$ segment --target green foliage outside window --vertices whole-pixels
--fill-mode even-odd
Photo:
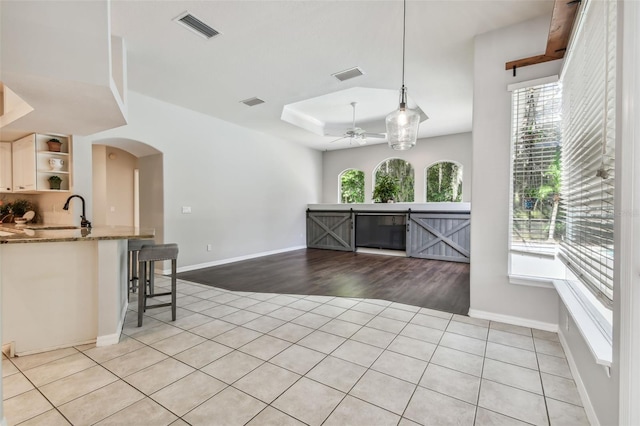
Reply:
[[[433,165],[427,169],[426,196],[427,202],[462,202],[462,168],[456,164],[451,162],[440,162]]]
[[[379,166],[375,173],[374,201],[379,202],[385,202],[376,197],[376,193],[381,184],[389,185],[388,179],[380,180],[384,176],[388,176],[391,180],[396,182],[398,187],[394,197],[392,198],[394,202],[414,202],[414,170],[410,163],[397,158],[387,160]]]
[[[349,169],[340,175],[340,181],[341,195],[340,197],[341,203],[364,203],[364,172],[356,169]]]
[[[550,84],[523,89],[514,94],[514,109],[517,113],[514,118],[512,187],[513,191],[512,232],[513,241],[522,243],[561,240],[564,233],[564,213],[560,207],[561,163],[560,106],[560,88]]]

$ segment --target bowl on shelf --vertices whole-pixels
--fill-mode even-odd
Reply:
[[[26,218],[22,217],[17,217],[19,218],[15,218],[14,220],[17,226],[18,225],[22,225],[26,224],[28,220]]]

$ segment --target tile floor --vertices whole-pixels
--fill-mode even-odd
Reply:
[[[3,360],[4,411],[9,425],[186,425],[449,425],[579,425],[588,423],[557,334],[378,300],[233,292],[179,280],[178,321],[171,323],[169,308],[148,309],[141,329],[136,327],[135,297],[132,298],[120,344],[106,347],[84,346]],[[166,277],[157,277],[156,286],[165,287],[170,284]]]

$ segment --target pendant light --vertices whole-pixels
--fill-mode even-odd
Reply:
[[[388,115],[385,120],[387,133],[388,143],[390,147],[396,150],[407,150],[415,146],[420,122],[420,114],[406,107],[407,101],[406,88],[404,84],[405,70],[405,50],[406,28],[406,0],[403,0],[403,30],[402,53],[402,84],[400,92],[400,98],[399,109]]]

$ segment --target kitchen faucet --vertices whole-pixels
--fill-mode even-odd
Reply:
[[[71,195],[66,201],[63,207],[64,211],[69,209],[69,204],[72,198],[76,197],[80,199],[82,202],[82,207],[81,224],[81,228],[91,228],[91,223],[86,219],[85,212],[85,201],[83,197],[79,195]]]

